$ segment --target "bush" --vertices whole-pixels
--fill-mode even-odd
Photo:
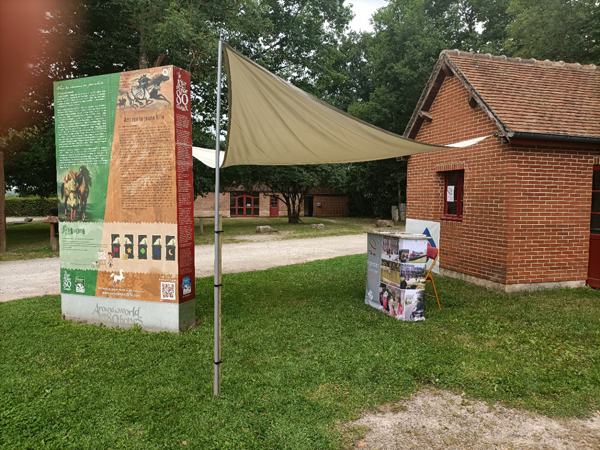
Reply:
[[[58,198],[24,197],[12,197],[6,199],[5,213],[7,217],[47,216],[49,215],[58,208]]]

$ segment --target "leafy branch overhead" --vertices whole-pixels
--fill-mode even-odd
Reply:
[[[348,29],[353,11],[341,0],[67,0],[60,2],[48,2],[39,35],[39,49],[31,58],[31,72],[20,108],[21,114],[6,114],[9,120],[0,131],[0,149],[5,155],[7,187],[15,187],[23,194],[52,195],[57,190],[51,175],[55,162],[52,82],[56,81],[171,64],[184,68],[192,74],[193,137],[195,146],[214,147],[217,47],[219,34],[236,49],[297,86],[368,122],[393,132],[402,134],[441,50],[452,49],[588,64],[600,63],[600,3],[588,0],[390,0],[373,15],[373,33],[355,33]],[[350,195],[351,209],[358,214],[389,215],[390,206],[403,199],[405,172],[404,163],[382,161],[344,166],[345,184],[336,186]],[[195,166],[195,195],[202,195],[212,190],[213,171],[203,166]],[[254,169],[232,168],[223,175],[233,186]],[[311,184],[304,168],[286,170]],[[226,81],[222,129],[227,130],[227,86]],[[282,179],[293,180],[278,168],[264,168]],[[286,191],[283,182],[279,180],[277,186]]]

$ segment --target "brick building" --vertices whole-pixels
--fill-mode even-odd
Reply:
[[[455,50],[442,52],[405,132],[405,136],[431,144],[445,145],[475,138],[489,136],[481,142],[466,148],[445,148],[435,152],[414,155],[408,160],[407,189],[407,219],[439,224],[440,265],[442,274],[507,291],[565,286],[600,286],[600,239],[600,204],[600,68],[592,66],[467,53]]]
[[[246,192],[241,190],[222,193],[219,202],[219,209],[223,217],[287,217],[287,206],[280,196],[273,196],[267,195],[260,191]],[[336,191],[326,188],[317,188],[311,190],[304,200],[303,209],[300,217],[348,217],[348,197]],[[214,193],[210,193],[205,197],[197,197],[194,203],[194,217],[214,217],[215,201]]]

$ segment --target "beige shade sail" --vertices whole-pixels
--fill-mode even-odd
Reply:
[[[192,147],[192,156],[207,166],[211,168],[215,168],[215,155],[216,149],[209,149],[197,147]],[[219,160],[219,166],[222,167],[225,153],[224,151],[220,151]]]
[[[223,167],[238,165],[283,165],[343,163],[385,159],[438,150],[442,147],[421,143],[386,131],[355,118],[339,110],[283,80],[234,50],[225,43],[224,51],[228,77],[229,95],[229,127],[225,157]]]

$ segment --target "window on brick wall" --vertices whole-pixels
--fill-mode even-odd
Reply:
[[[442,219],[449,220],[462,220],[463,213],[464,177],[464,170],[454,171],[444,172],[445,183],[444,196],[444,213]]]

